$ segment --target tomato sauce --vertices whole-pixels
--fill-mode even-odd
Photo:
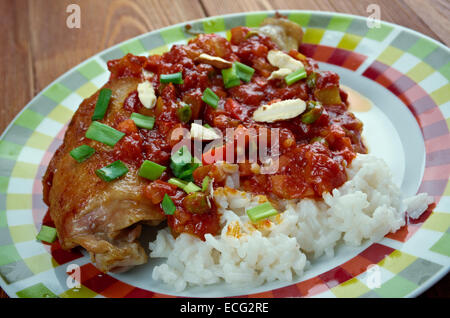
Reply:
[[[319,70],[316,62],[295,50],[290,50],[289,55],[303,62],[308,77],[290,85],[279,79],[266,80],[275,69],[267,60],[267,54],[270,50],[277,49],[277,45],[266,36],[250,34],[248,28],[238,27],[231,30],[231,41],[216,35],[199,35],[186,45],[175,45],[167,53],[146,57],[138,57],[130,54],[119,60],[110,61],[108,65],[112,79],[127,77],[143,79],[142,70],[154,75],[150,79],[158,98],[155,108],[150,110],[144,108],[140,102],[136,91],[131,93],[122,106],[129,116],[133,111],[156,117],[154,130],[136,129],[126,116],[114,127],[127,135],[116,145],[114,155],[119,159],[138,168],[145,159],[169,167],[171,149],[177,143],[169,138],[171,133],[177,127],[190,128],[189,123],[181,123],[176,111],[184,104],[190,105],[192,112],[191,121],[197,119],[224,132],[227,128],[254,129],[259,132],[263,128],[279,128],[280,132],[278,170],[271,174],[261,174],[250,168],[249,162],[239,163],[241,189],[279,199],[321,198],[322,194],[342,185],[347,179],[345,169],[357,154],[368,152],[361,139],[362,123],[348,109],[347,95],[339,86],[339,76],[333,72]],[[204,238],[205,233],[216,234],[219,229],[219,218],[216,207],[212,204],[209,212],[200,214],[191,213],[182,205],[187,193],[166,183],[173,175],[168,168],[159,180],[150,182],[144,193],[156,204],[161,203],[164,194],[168,194],[177,207],[174,214],[168,216],[168,223],[175,235],[185,232]],[[300,116],[292,119],[270,123],[257,123],[252,120],[252,114],[260,106],[274,101],[294,98],[321,103],[322,109],[318,117],[313,123],[305,123]],[[251,81],[229,89],[224,87],[221,71],[209,64],[199,63],[196,59],[202,52],[231,62],[238,61],[256,69]],[[214,165],[205,165],[194,171],[194,181],[199,187],[203,178],[207,175],[215,179],[214,187],[225,185],[225,179]],[[220,99],[216,110],[202,101],[203,90],[211,88]],[[160,74],[170,74],[182,71],[184,84],[160,83]]]

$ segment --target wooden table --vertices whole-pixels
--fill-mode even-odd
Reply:
[[[143,33],[181,22],[204,17],[239,12],[284,9],[294,9],[317,10],[341,12],[367,16],[366,7],[374,2],[380,6],[382,20],[392,22],[421,32],[449,46],[450,42],[450,2],[446,0],[307,0],[137,0],[104,0],[100,1],[84,0],[1,0],[0,5],[0,12],[4,12],[0,21],[0,41],[2,45],[0,64],[0,73],[4,77],[0,83],[1,100],[0,113],[0,133],[4,130],[17,113],[39,92],[59,76],[89,57],[115,44]],[[69,29],[66,25],[67,16],[66,7],[74,2],[81,7],[81,29]],[[450,297],[450,279],[448,275],[421,297]],[[0,290],[0,297],[7,297],[5,293]]]

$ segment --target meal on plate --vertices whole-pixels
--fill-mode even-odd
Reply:
[[[424,193],[404,200],[384,161],[371,155],[361,136],[363,125],[349,110],[348,94],[340,87],[338,73],[318,69],[318,63],[299,52],[303,32],[300,26],[280,16],[265,19],[259,28],[236,27],[231,30],[229,40],[217,34],[199,34],[184,45],[173,45],[167,53],[147,57],[128,54],[121,59],[108,61],[110,80],[96,93],[82,102],[69,124],[63,143],[52,158],[43,180],[45,201],[55,225],[61,246],[66,250],[80,245],[87,250],[96,266],[104,272],[119,272],[147,262],[149,258],[162,258],[163,262],[153,268],[153,277],[180,291],[190,286],[215,284],[222,281],[234,285],[257,286],[274,280],[291,281],[302,274],[312,260],[324,254],[332,256],[337,244],[361,245],[366,240],[378,240],[404,225],[408,216],[416,219],[433,200]],[[143,226],[155,226],[163,222],[155,240],[150,242],[150,256],[139,241]]]

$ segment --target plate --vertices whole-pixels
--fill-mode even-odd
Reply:
[[[341,78],[341,83],[367,97],[374,104],[369,111],[354,112],[365,124],[365,137],[371,152],[385,159],[393,172],[394,179],[406,196],[425,191],[435,197],[436,207],[426,212],[416,221],[410,222],[395,233],[389,234],[377,243],[369,242],[359,247],[340,246],[334,258],[320,258],[314,261],[303,277],[299,277],[293,282],[270,283],[255,289],[236,289],[223,285],[190,288],[181,293],[174,293],[166,286],[152,280],[151,273],[154,261],[122,274],[103,274],[97,270],[84,250],[63,251],[57,241],[50,246],[34,239],[42,224],[48,223],[47,208],[42,200],[41,179],[52,156],[62,141],[67,124],[83,99],[91,95],[107,81],[109,74],[105,65],[108,60],[122,57],[126,53],[145,55],[165,52],[173,43],[184,43],[192,36],[186,32],[185,25],[190,24],[193,30],[218,33],[228,37],[230,28],[241,25],[255,27],[267,16],[272,16],[276,12],[252,12],[214,17],[180,24],[142,35],[119,44],[92,57],[60,77],[40,93],[19,113],[0,138],[0,286],[12,297],[170,297],[174,296],[215,297],[234,296],[255,297],[413,297],[420,294],[445,275],[450,270],[450,134],[450,52],[447,47],[424,35],[397,25],[381,22],[378,28],[368,28],[366,18],[351,15],[313,11],[278,11],[304,27],[305,31],[301,52],[319,61],[321,69],[337,71]]]

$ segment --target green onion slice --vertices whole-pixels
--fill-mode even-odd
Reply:
[[[119,131],[111,127],[96,121],[93,121],[90,126],[86,133],[86,138],[98,141],[112,147],[123,137],[125,136],[125,133]]]
[[[70,152],[70,154],[76,161],[80,163],[86,160],[92,156],[95,152],[95,149],[87,145],[82,145],[74,149]]]
[[[57,234],[57,232],[55,228],[44,225],[42,225],[41,229],[37,236],[36,237],[38,240],[43,241],[48,243],[52,243],[56,240]]]
[[[318,120],[319,119],[323,112],[323,108],[320,102],[310,101],[308,103],[306,112],[303,113],[300,118],[303,123],[307,124],[311,124]]]
[[[161,203],[161,207],[166,215],[173,215],[176,209],[176,207],[174,203],[167,193],[166,193]]]
[[[245,82],[250,82],[253,75],[255,71],[255,69],[251,67],[239,62],[235,62],[237,74],[239,78]]]
[[[193,163],[186,168],[182,172],[178,174],[178,178],[188,181],[193,181],[193,172],[201,165],[197,163]]]
[[[198,192],[202,190],[202,189],[192,182],[188,182],[177,178],[170,178],[168,181],[168,183],[176,186],[182,189],[187,193]]]
[[[101,88],[99,95],[94,112],[93,117],[92,115],[92,120],[99,120],[103,119],[106,113],[110,100],[112,93],[111,89],[104,88],[102,90]]]
[[[148,129],[153,129],[155,121],[155,118],[150,116],[146,116],[138,113],[132,113],[131,117],[130,117],[135,123],[137,127]]]
[[[179,73],[167,74],[161,74],[160,77],[160,82],[163,83],[184,84],[184,81],[182,77],[182,72],[177,72]]]
[[[147,160],[145,160],[142,164],[139,170],[139,176],[153,181],[154,180],[158,179],[166,169],[166,167],[160,165],[154,162]]]
[[[122,161],[118,160],[111,164],[95,171],[98,177],[102,179],[103,181],[110,182],[114,180],[119,178],[124,175],[129,171],[127,167]]]
[[[168,183],[176,186],[182,189],[184,189],[184,187],[189,183],[187,182],[177,178],[170,178],[168,181]]]
[[[177,150],[171,157],[171,162],[176,165],[179,166],[183,166],[192,163],[192,158],[191,154],[186,146],[183,146]]]
[[[202,100],[207,104],[215,109],[217,109],[218,105],[218,103],[220,99],[210,88],[206,88],[203,93]]]
[[[192,111],[190,105],[184,104],[182,107],[177,110],[177,114],[180,121],[184,123],[186,123],[190,121],[192,115]]]
[[[206,192],[210,183],[211,179],[209,176],[207,176],[203,179],[202,184],[202,192]]]
[[[193,181],[193,171],[201,165],[192,161],[194,160],[186,146],[183,146],[171,156],[170,168],[175,176],[186,181]]]
[[[246,210],[247,214],[252,222],[256,222],[265,219],[278,213],[276,209],[269,203],[271,202],[266,202],[264,203],[259,205],[253,208]]]
[[[222,69],[222,76],[225,88],[231,88],[240,85],[240,77],[238,76],[236,64],[233,64],[231,68],[226,69]]]
[[[212,128],[209,124],[205,123],[203,126],[210,129]]]
[[[298,81],[307,77],[306,69],[302,68],[290,74],[285,77],[285,82],[288,84],[286,85],[290,85]]]
[[[192,182],[189,182],[184,188],[183,190],[187,193],[198,192],[202,190],[201,188],[196,185]]]

